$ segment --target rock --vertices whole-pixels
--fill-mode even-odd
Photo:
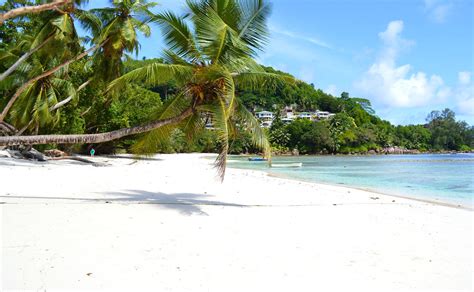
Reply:
[[[296,149],[293,149],[291,153],[292,153],[293,156],[299,156],[299,150],[295,148]]]
[[[368,154],[373,155],[377,154],[378,153],[374,150],[370,150],[369,149]]]
[[[50,149],[52,150],[48,150],[44,151],[45,155],[51,157],[62,157],[67,156],[67,153],[64,152],[60,150],[56,149]]]
[[[397,146],[393,146],[391,147],[387,147],[383,149],[382,149],[381,153],[388,154],[419,154],[420,152],[420,151],[412,149],[408,149],[401,147]]]
[[[43,154],[35,149],[33,148],[29,150],[24,150],[20,151],[21,155],[26,158],[29,159],[31,159],[39,161],[46,161]]]

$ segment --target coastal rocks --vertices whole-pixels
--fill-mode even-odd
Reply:
[[[60,150],[56,149],[50,149],[52,150],[48,150],[44,151],[45,155],[49,157],[63,157],[68,155],[64,152]]]
[[[0,153],[0,157],[14,158],[19,159],[26,159],[40,161],[46,161],[46,160],[42,153],[33,148],[28,149],[24,148],[26,149],[14,150],[10,150],[3,151]]]
[[[295,148],[295,150],[294,148],[291,152],[291,155],[295,156],[299,156],[299,150]]]
[[[396,146],[392,146],[394,147],[387,147],[382,149],[381,152],[383,154],[420,154],[420,152],[419,150],[407,149],[402,147]]]

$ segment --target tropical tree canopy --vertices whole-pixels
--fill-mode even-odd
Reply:
[[[113,92],[131,82],[140,82],[152,86],[163,84],[171,80],[175,81],[180,91],[167,103],[155,118],[162,119],[178,115],[188,108],[193,108],[193,113],[181,122],[180,126],[190,139],[203,128],[203,116],[211,116],[213,127],[218,134],[220,153],[216,161],[216,165],[222,178],[225,172],[226,156],[229,150],[229,140],[239,129],[252,132],[253,143],[264,151],[265,155],[270,156],[269,144],[264,132],[252,114],[244,107],[236,94],[236,86],[252,88],[266,86],[274,86],[284,80],[295,80],[291,77],[275,73],[268,73],[252,59],[267,41],[268,33],[266,20],[271,10],[270,6],[266,1],[256,0],[239,1],[229,0],[209,0],[205,1],[186,1],[191,12],[183,17],[169,11],[158,14],[152,19],[162,28],[165,40],[168,46],[164,53],[164,63],[153,63],[127,73],[112,82],[108,88]],[[159,142],[169,138],[172,126],[157,129],[145,135],[135,147],[135,151],[141,153],[154,153]]]
[[[114,0],[111,7],[84,11],[77,9],[73,3],[64,6],[65,11],[48,11],[40,14],[41,31],[42,41],[52,35],[67,36],[62,40],[62,44],[71,43],[76,51],[80,50],[77,34],[74,27],[74,18],[78,19],[93,36],[89,39],[94,45],[93,65],[94,79],[100,78],[105,82],[119,76],[108,87],[108,95],[112,97],[130,82],[140,82],[146,86],[154,86],[173,81],[179,89],[154,116],[153,123],[102,134],[67,137],[63,135],[8,137],[3,144],[72,143],[89,143],[107,141],[128,135],[141,133],[154,129],[151,133],[144,135],[134,148],[135,152],[146,153],[156,151],[158,145],[169,137],[174,123],[178,122],[188,138],[192,139],[203,127],[203,117],[211,117],[219,142],[220,153],[216,161],[220,176],[224,176],[227,154],[229,150],[229,141],[240,131],[250,131],[254,145],[262,149],[269,156],[269,144],[265,134],[254,117],[242,104],[236,95],[236,87],[247,88],[274,87],[281,81],[293,82],[294,78],[288,75],[268,72],[252,59],[262,50],[268,39],[267,18],[271,10],[270,4],[262,0],[218,0],[186,1],[190,12],[182,16],[169,11],[154,15],[149,10],[154,4],[136,0]],[[74,54],[71,50],[63,50],[59,56],[41,48],[27,64],[39,63],[19,84],[24,83],[15,93],[2,113],[2,122],[12,105],[17,102],[8,120],[19,126],[29,126],[28,117],[33,113],[37,134],[39,126],[52,120],[58,120],[58,114],[53,111],[62,106],[78,93],[68,80],[68,67]],[[168,47],[163,53],[164,62],[148,64],[122,75],[122,57],[125,52],[138,52],[137,30],[149,37],[150,31],[149,22],[157,23],[162,29]],[[76,89],[81,89],[90,81],[86,81]],[[60,95],[69,97],[60,102]],[[36,41],[34,47],[40,45],[41,41]],[[72,56],[65,56],[68,51]],[[73,61],[80,59],[74,56]]]
[[[336,98],[311,84],[296,81],[290,74],[257,64],[254,59],[265,46],[269,36],[266,22],[272,6],[264,0],[188,0],[185,15],[164,11],[154,15],[150,10],[155,4],[139,0],[113,0],[107,7],[85,10],[81,4],[88,1],[42,1],[22,0],[0,3],[0,12],[21,11],[27,12],[8,16],[0,28],[0,146],[48,144],[37,147],[57,147],[75,152],[87,151],[92,146],[100,153],[129,150],[139,153],[203,151],[220,153],[216,162],[220,175],[224,175],[227,153],[255,153],[262,150],[269,157],[270,146],[266,138],[267,132],[274,152],[287,153],[296,149],[302,154],[383,152],[384,148],[398,146],[409,149],[442,151],[446,150],[467,151],[474,147],[474,127],[455,119],[453,111],[432,112],[424,125],[395,126],[376,116],[369,100],[362,97],[351,97],[347,91]],[[166,46],[160,59],[132,59],[128,54],[136,54],[140,47],[138,34],[149,36],[152,24],[161,28]],[[300,112],[320,110],[336,114],[331,119],[317,121],[299,120],[289,123],[279,119],[287,105]],[[248,110],[274,110],[277,118],[269,129],[263,129]],[[79,37],[79,26],[87,33]],[[41,9],[21,9],[40,5]]]

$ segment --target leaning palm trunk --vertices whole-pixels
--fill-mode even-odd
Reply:
[[[20,65],[22,63],[34,53],[46,44],[49,40],[53,38],[54,35],[52,35],[47,38],[40,44],[26,53],[22,56],[9,68],[6,71],[0,75],[0,81],[4,80],[7,77],[17,69]]]
[[[194,109],[190,107],[174,117],[155,121],[143,125],[127,128],[125,128],[109,132],[96,134],[63,135],[46,135],[24,136],[12,136],[0,137],[0,146],[26,145],[47,144],[66,144],[89,143],[100,143],[110,141],[131,135],[143,133],[168,125],[178,123],[188,117],[193,113]]]
[[[13,105],[18,98],[30,85],[39,80],[46,77],[51,75],[58,71],[62,68],[84,57],[90,53],[96,50],[105,44],[108,41],[106,40],[100,44],[94,46],[84,52],[80,54],[74,58],[67,61],[48,71],[43,73],[36,77],[30,80],[20,87],[9,101],[0,115],[0,122],[2,122]]]
[[[56,9],[60,6],[64,5],[72,1],[70,0],[56,0],[51,3],[41,4],[43,5],[27,6],[18,8],[10,10],[3,14],[0,14],[0,25],[2,25],[5,20],[29,13],[38,13],[43,11]]]

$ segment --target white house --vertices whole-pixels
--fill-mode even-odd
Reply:
[[[287,117],[283,118],[280,120],[285,124],[289,124],[294,121],[294,116],[293,118]]]
[[[256,117],[260,120],[261,124],[260,123],[261,127],[266,128],[270,127],[274,118],[274,114],[272,112],[268,111],[261,111],[256,113]]]
[[[308,112],[302,112],[298,114],[298,118],[303,119],[307,119],[311,120],[312,118],[312,114]]]
[[[274,114],[272,112],[266,111],[261,111],[256,113],[256,117],[262,121],[272,121],[274,117]]]
[[[328,119],[333,116],[336,115],[327,111],[321,111],[317,110],[315,113],[315,115],[317,118],[318,119]]]

